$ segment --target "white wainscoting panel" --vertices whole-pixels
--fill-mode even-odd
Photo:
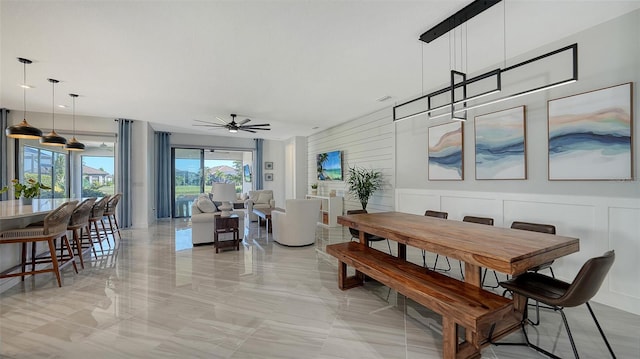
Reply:
[[[513,221],[521,221],[552,224],[556,226],[558,235],[580,238],[580,251],[557,260],[553,266],[557,277],[567,281],[572,281],[582,265],[590,258],[600,255],[611,249],[616,250],[616,260],[594,301],[640,315],[640,225],[640,199],[632,198],[506,193],[401,188],[396,190],[396,211],[417,214],[423,214],[426,209],[431,209],[448,211],[450,220],[461,220],[464,215],[486,216],[494,218],[496,226],[509,227]]]

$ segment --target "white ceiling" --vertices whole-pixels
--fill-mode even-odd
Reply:
[[[0,1],[0,55],[0,106],[16,109],[22,109],[22,66],[15,57],[27,57],[35,62],[27,68],[27,82],[36,87],[28,92],[28,111],[51,112],[51,88],[46,77],[61,79],[56,94],[79,93],[76,114],[109,118],[128,118],[150,122],[154,129],[187,133],[202,133],[202,128],[192,126],[195,119],[210,121],[234,112],[253,119],[253,123],[270,122],[273,129],[259,138],[284,139],[297,135],[305,136],[412,97],[424,90],[439,87],[447,81],[449,66],[449,41],[446,36],[426,45],[418,41],[418,36],[471,1],[183,1]],[[471,73],[503,61],[505,27],[507,57],[511,57],[639,8],[640,1],[538,1],[511,0],[494,6],[467,23],[467,69]],[[69,96],[57,96],[57,102],[70,104]],[[385,102],[376,101],[387,94],[393,98]],[[230,135],[221,129],[207,133]],[[257,137],[248,133],[234,136]]]

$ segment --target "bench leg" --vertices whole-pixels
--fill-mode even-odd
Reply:
[[[443,327],[443,359],[455,359],[457,354],[457,327],[455,323],[452,319],[447,317],[442,317]]]
[[[344,290],[363,285],[363,274],[356,271],[356,276],[347,277],[347,267],[346,263],[342,262],[338,262],[338,285],[341,290]]]

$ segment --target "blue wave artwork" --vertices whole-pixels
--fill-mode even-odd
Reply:
[[[631,84],[625,84],[549,102],[549,179],[589,179],[622,180],[631,179],[631,106],[630,102]]]
[[[476,117],[475,121],[476,141],[475,153],[476,169],[476,179],[526,179],[526,173],[524,115],[524,106],[501,111]]]
[[[462,131],[462,126],[460,122],[454,122],[452,123],[436,126],[429,128],[429,147],[428,160],[429,180],[461,180],[463,177],[463,164]]]

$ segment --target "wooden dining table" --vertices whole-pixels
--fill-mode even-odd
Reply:
[[[397,212],[385,212],[339,216],[338,224],[358,230],[360,243],[366,245],[365,232],[398,242],[398,256],[406,261],[406,247],[408,246],[456,259],[464,263],[465,270],[464,281],[481,288],[481,271],[483,267],[511,275],[517,275],[526,271],[530,268],[579,251],[579,240],[575,238],[471,223]],[[510,321],[496,324],[492,337],[499,338],[519,328],[519,316],[515,315]],[[516,295],[513,297],[515,310],[520,314],[526,309],[526,299]]]

